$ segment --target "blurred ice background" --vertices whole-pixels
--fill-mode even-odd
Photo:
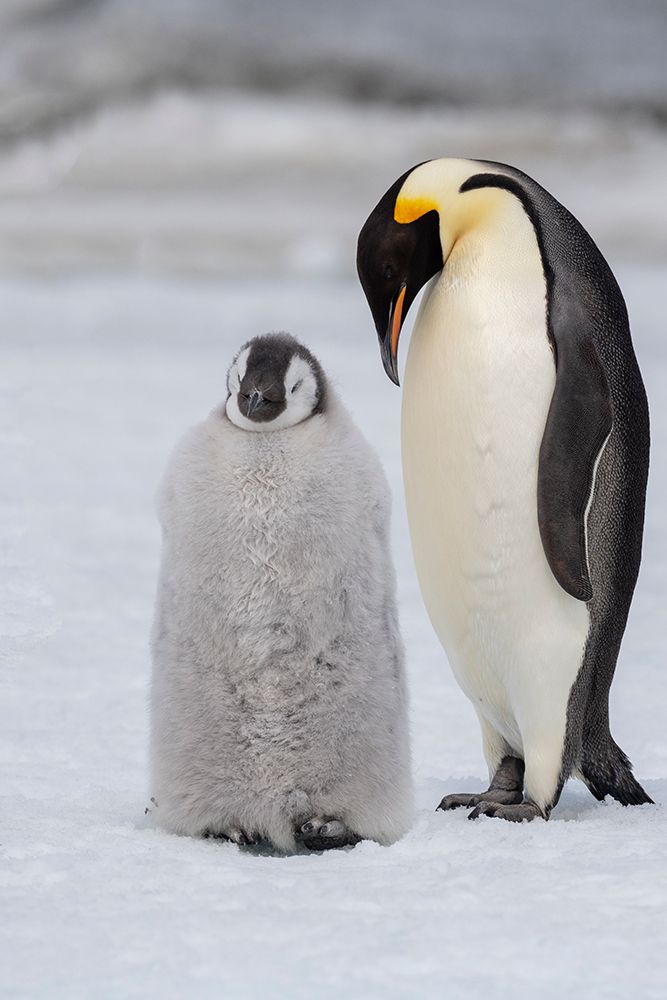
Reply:
[[[549,187],[589,226],[607,252],[635,260],[665,253],[667,204],[659,188],[667,167],[667,72],[665,65],[667,6],[662,0],[561,2],[475,0],[466,5],[428,0],[339,0],[334,4],[300,0],[231,2],[220,0],[4,0],[0,8],[0,263],[6,271],[38,274],[109,269],[156,275],[351,274],[355,231],[380,193],[410,164],[441,154],[480,156],[518,163]]]
[[[474,713],[454,683],[422,608],[412,567],[403,507],[398,432],[400,395],[383,376],[370,318],[354,274],[355,235],[372,206],[395,178],[415,162],[442,155],[478,156],[514,163],[536,177],[578,216],[605,252],[625,291],[652,407],[653,451],[644,563],[612,698],[613,730],[654,798],[667,795],[663,642],[667,547],[667,377],[663,320],[667,250],[667,6],[662,0],[529,2],[394,0],[247,2],[204,0],[0,0],[0,544],[1,760],[0,815],[5,938],[0,995],[10,997],[245,997],[470,998],[541,996],[664,996],[667,838],[664,811],[599,806],[573,782],[550,823],[517,828],[431,812],[443,792],[482,785],[484,770]],[[288,328],[312,345],[384,461],[395,494],[394,541],[412,692],[414,755],[420,815],[413,833],[391,850],[363,844],[349,854],[278,860],[204,842],[184,842],[144,827],[147,646],[159,545],[151,497],[175,437],[220,399],[228,359],[242,340],[269,328]]]

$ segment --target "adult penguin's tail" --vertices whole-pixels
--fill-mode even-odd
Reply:
[[[623,805],[635,805],[653,802],[633,775],[631,762],[608,732],[603,739],[584,742],[581,754],[580,771],[590,791],[600,801],[609,794]]]

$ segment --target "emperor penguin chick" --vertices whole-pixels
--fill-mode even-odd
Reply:
[[[268,840],[279,850],[292,851],[298,841],[315,850],[344,846],[368,838],[389,845],[408,829],[412,808],[404,657],[397,618],[394,574],[389,545],[390,493],[378,459],[333,392],[317,360],[289,334],[271,334],[250,340],[239,352],[228,371],[228,400],[185,436],[173,454],[163,484],[160,501],[163,553],[152,642],[151,757],[155,815],[160,825],[180,834],[220,836],[242,844]]]

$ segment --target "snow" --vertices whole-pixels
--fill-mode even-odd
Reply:
[[[514,825],[433,811],[443,793],[482,788],[484,769],[475,715],[456,685],[421,605],[411,560],[402,497],[398,432],[400,395],[383,374],[369,315],[349,266],[347,276],[203,280],[103,274],[54,278],[7,278],[0,286],[3,364],[0,373],[0,545],[2,549],[0,807],[2,940],[0,996],[61,998],[201,997],[378,998],[663,997],[667,980],[667,815],[661,806],[624,809],[613,802],[598,805],[582,786],[571,781],[549,823]],[[160,545],[152,499],[168,450],[182,431],[221,398],[228,359],[244,338],[270,328],[286,328],[312,345],[382,458],[396,496],[393,533],[412,697],[411,713],[419,810],[412,832],[390,849],[366,842],[349,851],[286,858],[224,844],[173,837],[151,828],[146,775],[148,636]],[[660,266],[612,259],[626,294],[652,406],[654,444],[644,563],[612,695],[612,728],[648,791],[660,803],[667,795],[663,638],[667,537],[664,503],[667,487],[667,372],[662,315],[665,276]]]

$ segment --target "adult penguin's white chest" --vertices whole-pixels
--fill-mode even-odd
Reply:
[[[467,237],[455,246],[441,275],[427,291],[413,331],[404,380],[402,444],[406,499],[416,566],[426,607],[459,683],[480,714],[517,752],[521,752],[529,728],[552,723],[563,726],[568,694],[580,667],[589,621],[585,605],[566,594],[554,579],[545,557],[539,533],[536,498],[539,448],[555,383],[555,365],[546,330],[546,285],[534,231],[519,202],[509,198],[507,213],[498,229]],[[559,720],[539,719],[553,705]]]

